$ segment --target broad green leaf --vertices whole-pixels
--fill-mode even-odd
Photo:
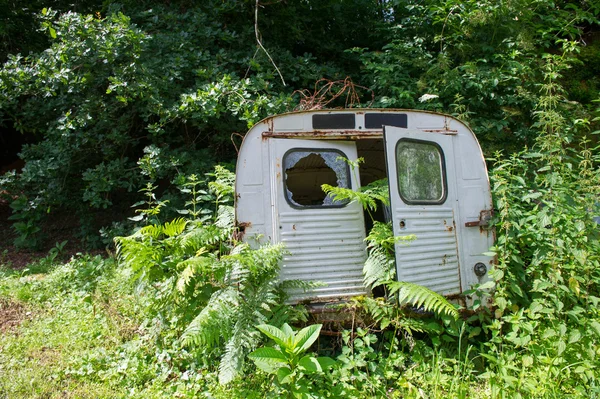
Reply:
[[[256,326],[256,328],[268,337],[272,339],[283,349],[290,347],[291,337],[286,334],[282,331],[276,327],[266,324]]]
[[[568,342],[570,344],[571,344],[579,341],[581,337],[581,333],[578,329],[573,329],[569,335]]]
[[[327,370],[333,367],[337,362],[333,359],[329,357],[317,357],[317,361],[318,361],[320,365],[322,370]]]
[[[311,373],[318,372],[322,371],[320,363],[319,363],[315,357],[309,355],[305,355],[298,363],[298,365],[303,368],[306,372]]]
[[[280,384],[286,384],[290,382],[291,380],[292,374],[292,370],[286,367],[282,367],[277,370],[276,375],[277,373],[277,378]]]
[[[269,373],[272,373],[279,368],[287,366],[287,358],[285,354],[278,350],[274,348],[268,347],[264,347],[256,350],[247,356],[256,364],[256,366],[260,369]]]
[[[590,325],[594,331],[599,337],[600,335],[600,323],[594,320],[593,319],[590,323]]]
[[[293,337],[295,334],[292,328],[286,323],[284,323],[281,329],[288,338],[291,337]]]
[[[556,345],[557,347],[557,354],[560,355],[564,352],[566,348],[566,344],[564,340],[559,340]]]
[[[482,284],[478,287],[481,290],[486,290],[493,289],[495,286],[496,285],[494,281],[492,280],[490,280]]]
[[[298,354],[305,351],[318,339],[322,324],[315,324],[304,328],[298,332],[294,340],[293,344],[294,352]]]

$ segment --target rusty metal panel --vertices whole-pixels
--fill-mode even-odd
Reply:
[[[271,172],[273,192],[273,216],[275,221],[273,234],[277,241],[284,243],[287,253],[283,260],[280,275],[281,280],[297,280],[324,284],[308,292],[295,291],[289,292],[292,302],[296,302],[310,299],[319,301],[365,294],[366,290],[362,283],[363,279],[362,271],[366,258],[364,217],[362,207],[357,203],[335,205],[326,200],[320,205],[301,204],[289,199],[292,193],[288,189],[287,180],[291,175],[290,166],[298,164],[288,159],[302,157],[307,175],[307,184],[314,184],[311,173],[318,164],[309,160],[311,154],[317,154],[328,159],[334,151],[334,160],[340,155],[350,159],[357,159],[356,144],[352,142],[303,140],[274,138],[269,138],[271,158]],[[335,171],[339,185],[356,189],[360,184],[357,174],[351,173],[345,164],[340,161],[345,167],[340,169],[330,161],[324,163]]]
[[[388,164],[388,171],[394,235],[398,236],[415,234],[416,240],[407,244],[400,243],[396,244],[396,267],[398,280],[410,282],[425,286],[441,294],[448,295],[458,294],[462,292],[459,241],[456,221],[460,219],[458,213],[458,195],[456,185],[453,142],[458,138],[456,136],[390,127],[385,127],[385,141]],[[401,192],[408,172],[415,172],[411,169],[418,166],[412,162],[420,162],[426,160],[420,167],[431,167],[438,162],[438,169],[430,178],[435,178],[432,182],[439,178],[440,186],[437,190],[443,189],[443,195],[439,195],[439,200],[421,201],[410,196],[404,198]],[[420,158],[416,157],[407,164],[406,159],[410,154],[403,152],[397,152],[400,143],[415,143],[427,150],[431,157]],[[409,180],[418,188],[427,174]]]
[[[407,244],[396,245],[396,252],[398,280],[410,282],[425,286],[437,292],[445,294],[461,293],[456,233],[454,223],[454,213],[451,207],[422,207],[418,208],[394,208],[394,220],[402,224],[400,231],[404,234],[414,234],[417,239]]]
[[[351,204],[343,209],[333,208],[280,213],[280,224],[292,226],[280,234],[280,239],[289,253],[284,257],[281,274],[281,280],[298,280],[320,282],[324,284],[308,293],[297,291],[291,293],[291,299],[295,301],[310,298],[326,299],[360,295],[366,292],[363,282],[362,270],[366,257],[362,209],[356,204]]]
[[[343,265],[352,264],[351,273],[358,277],[359,265],[344,251],[329,253],[330,247],[343,248],[341,241],[321,240],[321,235],[311,242],[315,234],[335,234],[327,231],[311,231],[316,225],[333,223],[336,216],[329,213],[306,218],[315,218],[316,222],[302,219],[292,223],[282,202],[282,154],[270,151],[269,143],[275,141],[291,143],[303,148],[355,148],[345,153],[349,159],[356,159],[355,146],[362,139],[376,139],[383,136],[382,129],[369,128],[365,116],[366,112],[387,115],[397,113],[407,114],[407,129],[420,132],[425,139],[443,137],[452,140],[452,150],[447,151],[448,179],[453,179],[449,200],[438,207],[453,208],[453,224],[446,223],[442,232],[420,231],[420,238],[407,247],[399,247],[398,251],[408,251],[411,247],[421,255],[406,253],[405,258],[417,279],[424,264],[431,261],[428,256],[437,258],[452,263],[454,258],[448,254],[449,247],[435,253],[433,244],[447,245],[444,235],[453,231],[457,240],[461,287],[466,290],[476,283],[483,283],[487,277],[474,273],[474,266],[480,262],[490,266],[491,259],[483,254],[493,244],[494,232],[481,224],[480,212],[491,210],[490,191],[485,162],[475,135],[467,126],[450,116],[426,111],[358,109],[354,110],[320,110],[296,112],[270,117],[255,125],[246,135],[239,152],[236,185],[236,218],[245,228],[243,239],[251,244],[286,241],[299,254],[296,259],[292,254],[286,257],[287,268],[281,273],[283,279],[290,270],[289,277],[302,275],[308,279],[321,272],[320,265],[327,261],[329,271],[321,273],[320,278],[331,278],[330,286],[334,292],[354,292],[349,278],[342,286],[334,287],[336,274],[348,274]],[[313,115],[332,115],[341,113],[355,113],[355,128],[348,130],[313,130]],[[338,220],[341,226],[328,226],[339,234],[352,230],[357,220]],[[408,234],[395,222],[394,229],[396,235]],[[325,210],[336,214],[347,207]],[[419,229],[439,228],[439,220],[437,226],[420,226]],[[353,187],[359,187],[359,182],[353,180]],[[326,298],[326,286],[321,293]],[[406,207],[417,209],[419,204]],[[316,212],[316,210],[302,210],[301,212]],[[395,180],[392,172],[390,184]],[[338,236],[345,241],[350,238]],[[318,250],[309,249],[317,245]],[[360,165],[366,168],[374,165]],[[333,292],[330,297],[337,297]]]

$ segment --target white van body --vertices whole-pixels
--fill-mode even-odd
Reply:
[[[416,239],[408,244],[396,244],[397,280],[420,284],[446,296],[456,296],[473,285],[484,281],[491,259],[483,254],[493,245],[493,231],[486,228],[492,209],[489,181],[483,154],[474,133],[464,124],[451,116],[423,111],[391,109],[344,109],[294,112],[270,117],[256,124],[246,135],[240,148],[236,173],[236,223],[245,241],[256,243],[284,243],[286,248],[280,275],[282,280],[300,280],[318,282],[323,284],[307,293],[294,293],[293,300],[325,301],[366,294],[362,272],[366,257],[365,240],[368,221],[360,204],[335,202],[320,189],[323,183],[355,189],[382,178],[389,178],[391,220],[395,236],[415,234]],[[354,161],[361,156],[365,161],[353,169],[341,157]]]

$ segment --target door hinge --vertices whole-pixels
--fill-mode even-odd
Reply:
[[[489,226],[489,223],[492,217],[493,211],[491,210],[482,210],[480,213],[479,220],[477,221],[467,222],[465,223],[465,227],[476,227]]]

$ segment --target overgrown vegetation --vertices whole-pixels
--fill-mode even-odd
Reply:
[[[517,151],[534,143],[537,132],[532,114],[540,98],[538,87],[543,81],[543,54],[558,52],[563,41],[579,42],[569,60],[573,72],[562,78],[567,103],[563,109],[571,119],[587,119],[594,99],[598,99],[597,38],[599,8],[595,1],[455,1],[390,1],[358,0],[343,4],[336,0],[271,2],[233,1],[115,2],[96,3],[52,1],[51,8],[36,0],[28,10],[13,2],[3,2],[9,17],[0,29],[4,44],[0,57],[5,62],[0,72],[0,147],[21,148],[18,156],[26,162],[21,174],[6,173],[0,180],[0,192],[12,202],[19,247],[40,247],[43,242],[43,223],[49,214],[75,213],[81,221],[81,235],[89,247],[107,244],[98,238],[98,228],[111,229],[106,210],[113,209],[122,219],[149,177],[157,187],[156,194],[163,199],[182,200],[171,185],[181,175],[207,173],[216,162],[230,161],[235,155],[231,143],[232,133],[243,133],[248,126],[268,115],[300,107],[372,106],[426,109],[451,113],[470,123],[489,155],[498,147]],[[350,99],[336,94],[331,83],[335,81],[354,82],[355,94]],[[151,177],[136,173],[139,162],[154,165]]]
[[[66,263],[59,262],[65,243],[57,244],[48,256],[19,271],[9,268],[0,254],[0,397],[148,397],[453,398],[591,398],[600,396],[598,342],[600,338],[600,230],[592,218],[600,216],[600,154],[597,137],[598,109],[597,31],[600,8],[596,2],[494,1],[363,1],[343,5],[337,1],[240,2],[107,2],[100,11],[82,1],[76,14],[41,8],[36,16],[7,2],[13,18],[0,28],[2,37],[30,37],[25,46],[4,40],[0,76],[0,120],[3,140],[17,131],[34,137],[21,151],[25,169],[0,176],[0,194],[11,201],[19,247],[38,247],[43,240],[43,222],[49,213],[75,211],[83,218],[83,233],[93,245],[94,209],[107,210],[139,200],[128,222],[104,228],[105,241],[120,231],[114,258],[78,254]],[[491,250],[498,259],[488,282],[465,293],[475,299],[471,309],[459,309],[428,289],[394,280],[393,247],[402,237],[394,237],[388,224],[375,222],[367,238],[369,257],[364,270],[364,285],[382,290],[382,296],[354,298],[344,310],[351,320],[336,338],[323,334],[303,308],[285,305],[285,286],[309,289],[310,285],[278,281],[278,266],[286,248],[238,243],[233,226],[233,172],[213,163],[230,159],[229,137],[266,115],[302,104],[335,106],[341,98],[322,97],[328,82],[347,77],[375,92],[374,105],[447,111],[470,123],[489,152],[504,147],[490,159],[497,243]],[[368,212],[386,201],[385,182],[378,181],[356,192],[329,186],[323,190],[342,199],[360,202]],[[324,91],[318,85],[312,102],[304,90],[323,77]],[[21,28],[37,24],[45,36]],[[57,10],[66,11],[69,6],[55,1]]]

